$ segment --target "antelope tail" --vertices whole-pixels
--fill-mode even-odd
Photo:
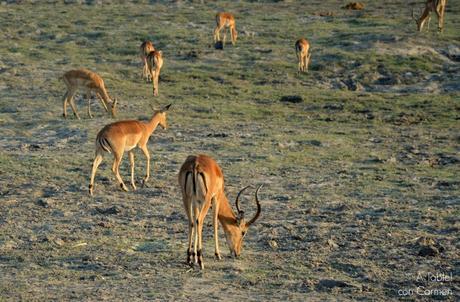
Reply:
[[[112,148],[109,141],[108,141],[106,137],[102,136],[98,136],[97,139],[97,145],[99,146],[105,151],[109,153],[111,153],[111,150]]]
[[[191,170],[186,173],[185,180],[185,186],[186,192],[188,187],[190,191],[189,182],[191,177],[192,185],[192,192],[188,191],[190,195],[191,193],[195,196],[202,195],[206,195],[207,191],[206,178],[204,173],[200,171],[199,167],[197,163],[195,163],[195,164]]]

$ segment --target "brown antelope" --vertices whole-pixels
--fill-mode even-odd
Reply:
[[[65,73],[62,78],[67,87],[67,91],[63,98],[63,115],[65,119],[67,116],[67,104],[69,102],[75,116],[79,119],[81,119],[76,109],[75,103],[73,98],[78,89],[84,90],[88,99],[88,115],[91,119],[92,117],[90,106],[91,102],[90,97],[92,92],[94,92],[101,102],[105,110],[109,112],[107,107],[110,103],[112,117],[115,117],[116,111],[117,99],[112,100],[106,90],[103,79],[97,74],[87,69],[78,69],[76,70],[71,70]]]
[[[227,27],[230,31],[232,44],[235,45],[237,38],[236,24],[235,21],[233,14],[225,12],[221,12],[216,14],[216,22],[217,24],[215,29],[214,30],[214,42],[220,41],[220,31],[225,27]],[[225,45],[226,37],[226,30],[224,29],[223,45]]]
[[[211,157],[204,155],[199,155],[195,156],[188,156],[181,168],[178,176],[179,184],[182,192],[183,202],[188,219],[189,227],[187,257],[187,263],[192,265],[197,261],[201,269],[204,269],[202,250],[202,231],[204,219],[210,207],[212,206],[213,212],[213,218],[215,249],[215,255],[217,259],[221,259],[218,241],[218,224],[217,220],[219,220],[224,230],[226,236],[226,240],[231,254],[238,258],[241,252],[243,239],[246,234],[248,229],[258,218],[261,212],[261,208],[258,197],[258,192],[262,186],[258,187],[255,193],[255,198],[257,210],[253,218],[248,221],[244,220],[244,213],[239,206],[239,198],[242,192],[250,186],[243,188],[238,194],[236,198],[236,202],[237,215],[235,215],[224,191],[224,178],[220,167]],[[192,244],[194,240],[194,248],[192,252]]]
[[[148,54],[147,59],[148,71],[152,80],[153,90],[153,95],[156,96],[158,95],[158,82],[160,74],[160,71],[163,65],[163,60],[162,51],[158,51],[154,50],[155,51],[152,51]]]
[[[309,50],[310,46],[309,43],[306,39],[302,38],[298,40],[297,40],[295,44],[296,53],[298,60],[298,71],[301,72],[308,72],[308,67],[311,55],[311,51],[309,54]]]
[[[438,31],[441,32],[443,31],[444,18],[444,14],[447,0],[427,0],[425,4],[424,10],[419,18],[417,19],[414,14],[414,12],[412,9],[412,17],[415,21],[417,25],[417,29],[420,33],[423,29],[425,23],[428,23],[428,27],[431,18],[430,15],[432,11],[436,13],[438,20]]]
[[[150,41],[145,41],[141,44],[140,49],[140,53],[141,59],[143,63],[143,69],[142,78],[146,78],[148,82],[150,80],[151,80],[147,62],[147,57],[149,53],[155,50],[153,43]]]
[[[148,181],[150,174],[150,157],[147,145],[149,138],[159,124],[163,129],[167,129],[166,112],[170,107],[171,103],[162,109],[154,112],[153,117],[147,122],[143,122],[135,120],[130,120],[120,121],[107,125],[101,129],[97,135],[96,144],[95,158],[93,162],[89,190],[90,195],[93,195],[94,181],[96,170],[102,161],[104,152],[113,153],[114,157],[114,161],[112,166],[112,170],[120,186],[124,191],[128,191],[119,173],[119,168],[124,152],[128,150],[131,168],[131,184],[133,189],[136,190],[134,178],[134,156],[133,149],[138,146],[145,155],[147,160],[146,175],[143,181],[143,186]]]
[[[116,112],[117,99],[111,100],[111,99],[105,88],[104,81],[98,74],[83,68],[67,71],[62,77],[62,78],[67,87],[67,91],[62,99],[64,103],[64,111],[63,116],[67,119],[67,103],[69,103],[75,116],[80,120],[74,100],[73,98],[78,89],[84,90],[88,99],[88,116],[92,119],[91,108],[91,92],[95,92],[106,112],[108,112],[107,106],[110,102],[110,112],[115,118]]]

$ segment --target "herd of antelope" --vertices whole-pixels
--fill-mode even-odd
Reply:
[[[240,196],[249,186],[243,188],[237,195],[235,202],[237,213],[236,215],[224,192],[224,179],[222,170],[214,159],[206,155],[189,155],[181,167],[178,176],[178,181],[189,226],[187,257],[187,263],[193,265],[197,262],[200,268],[204,269],[202,249],[202,234],[203,222],[208,210],[212,207],[215,247],[215,255],[217,259],[221,259],[218,241],[218,220],[223,227],[230,252],[235,257],[240,255],[243,241],[248,229],[258,218],[261,212],[261,207],[258,196],[261,185],[255,190],[256,213],[248,222],[244,219],[244,211],[240,210],[239,200]],[[146,172],[142,185],[146,184],[150,176],[150,156],[147,146],[149,138],[158,126],[167,129],[167,114],[170,104],[156,111],[147,123],[136,120],[127,120],[119,121],[106,125],[97,133],[95,156],[92,166],[89,188],[90,196],[94,191],[94,181],[97,169],[101,162],[105,153],[113,153],[114,159],[112,170],[119,185],[122,190],[129,191],[120,175],[119,168],[124,152],[128,152],[131,170],[131,176],[130,183],[133,190],[137,189],[134,177],[134,148],[139,147],[145,156],[147,161]],[[105,110],[110,112],[112,117],[116,116],[117,99],[111,98],[106,89],[103,79],[97,74],[86,69],[78,69],[66,72],[62,78],[68,89],[63,98],[63,117],[67,118],[67,104],[69,103],[76,118],[80,119],[73,97],[78,90],[84,90],[88,99],[88,116],[92,118],[90,104],[91,92],[95,93],[100,100]],[[142,78],[152,82],[154,96],[158,96],[158,84],[160,72],[163,65],[163,57],[162,52],[156,49],[151,41],[144,41],[140,47],[140,54],[143,66]],[[412,14],[417,24],[417,28],[420,32],[430,17],[430,13],[434,11],[438,17],[439,31],[443,31],[444,12],[447,0],[427,0],[422,14],[418,19]],[[224,28],[223,45],[226,39],[226,29],[230,31],[232,44],[235,45],[237,38],[236,23],[233,14],[225,12],[216,14],[216,26],[213,33],[215,43],[220,42],[220,31]],[[298,61],[298,72],[308,72],[308,67],[311,56],[310,45],[306,39],[302,38],[295,42],[295,50]]]

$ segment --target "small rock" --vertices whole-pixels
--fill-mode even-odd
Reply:
[[[431,246],[424,246],[419,250],[418,255],[423,257],[432,256],[436,256],[440,254],[440,252],[436,247],[429,245]]]
[[[270,240],[268,243],[271,248],[273,249],[277,249],[278,247],[278,245],[276,241],[274,240]]]
[[[101,214],[107,215],[116,214],[120,213],[120,211],[117,206],[112,206],[112,207],[104,209],[102,209],[98,207],[96,207],[96,211]]]
[[[47,208],[51,207],[53,205],[53,201],[49,199],[41,198],[37,200],[36,204],[42,207]]]
[[[289,96],[282,96],[280,100],[282,102],[296,103],[300,103],[303,102],[303,98],[301,96],[297,95],[293,95]]]
[[[323,279],[322,281],[321,279],[317,285],[318,290],[319,289],[330,289],[336,287],[344,288],[345,287],[352,287],[354,286],[343,281],[327,279]]]
[[[335,249],[339,247],[332,239],[329,239],[327,242],[328,246],[333,249]]]
[[[53,241],[56,245],[61,246],[65,245],[65,243],[61,238],[57,238]]]

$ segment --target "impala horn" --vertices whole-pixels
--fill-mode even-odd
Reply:
[[[245,212],[241,210],[239,206],[239,200],[240,196],[244,190],[245,192],[245,190],[251,186],[247,186],[245,187],[239,191],[238,195],[237,195],[235,203],[238,214],[243,213]]]
[[[253,218],[248,222],[245,224],[249,227],[252,224],[259,218],[261,211],[261,206],[258,197],[258,193],[261,188],[263,185],[262,183],[257,189],[255,193],[255,199],[257,207],[257,211]]]

